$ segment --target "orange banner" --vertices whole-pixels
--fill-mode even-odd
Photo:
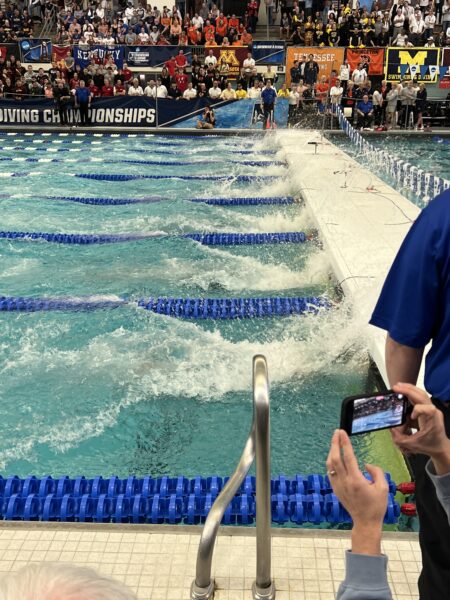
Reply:
[[[364,64],[368,65],[368,76],[378,75],[382,75],[384,71],[384,48],[358,48],[350,49],[348,48],[346,52],[346,56],[352,71],[357,68],[360,62]]]
[[[330,76],[333,69],[339,72],[339,69],[343,62],[344,58],[344,48],[330,48],[326,47],[322,48],[316,47],[287,47],[286,66],[286,80],[288,87],[290,84],[290,70],[295,60],[304,61],[308,60],[309,53],[313,55],[313,59],[320,65],[319,77],[324,75],[328,77]]]

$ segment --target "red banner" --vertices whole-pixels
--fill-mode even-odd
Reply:
[[[382,75],[384,71],[384,48],[357,48],[349,49],[346,50],[346,58],[348,61],[352,71],[358,67],[361,62],[368,65],[368,76],[377,75]]]
[[[72,46],[60,46],[52,45],[52,62],[54,62],[60,67],[67,67],[73,64],[72,51]],[[65,59],[71,59],[68,61]],[[69,62],[69,64],[66,63]]]
[[[450,48],[444,48],[442,51],[442,66],[448,67],[448,74],[443,77],[439,82],[439,88],[444,89],[450,89]]]
[[[234,46],[227,46],[223,47],[217,47],[207,48],[208,50],[212,49],[217,60],[217,67],[220,74],[228,74],[228,79],[237,79],[238,77],[244,61],[247,57],[247,53],[249,52],[248,47]],[[228,65],[228,68],[224,67],[222,73],[221,64]]]
[[[9,57],[13,55],[17,60],[20,60],[20,55],[19,48],[18,44],[14,43],[3,43],[5,44],[0,44],[0,56],[4,61],[9,60]]]

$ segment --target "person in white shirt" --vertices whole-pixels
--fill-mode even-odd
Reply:
[[[161,98],[165,99],[168,95],[168,91],[165,85],[161,83],[163,82],[162,81],[159,77],[157,80],[157,98]]]
[[[394,16],[393,21],[393,38],[394,38],[398,37],[396,36],[401,33],[404,27],[405,20],[405,16],[401,8],[397,8],[397,14]]]
[[[349,60],[345,60],[343,64],[340,66],[339,73],[339,79],[343,88],[344,92],[346,90],[348,82],[350,78],[350,67],[348,61]]]
[[[341,101],[344,90],[339,80],[337,80],[334,86],[331,87],[330,94],[331,103],[333,108],[339,105]]]
[[[147,44],[148,43],[150,38],[148,33],[145,30],[143,26],[141,29],[141,30],[138,35],[139,41],[139,43],[143,44]]]
[[[261,89],[260,89],[258,81],[255,81],[254,86],[248,89],[248,98],[253,99],[259,99],[261,96]]]
[[[189,82],[188,85],[187,89],[185,90],[183,94],[183,98],[186,100],[192,100],[196,98],[197,96],[197,91],[193,86],[191,82]]]
[[[149,35],[150,42],[153,44],[157,44],[158,41],[160,36],[157,26],[153,26],[151,31]]]
[[[218,81],[214,81],[213,83],[213,87],[209,89],[208,94],[211,99],[219,99],[222,93],[222,91],[218,85]]]
[[[433,37],[434,29],[434,27],[436,23],[436,17],[433,11],[431,10],[425,17],[424,21],[425,23],[425,35],[428,41],[430,37]]]
[[[142,88],[139,84],[139,83],[138,79],[134,78],[132,84],[128,91],[128,95],[133,96],[143,96],[144,92]]]
[[[363,63],[359,63],[358,68],[353,71],[352,76],[352,81],[353,81],[355,85],[359,85],[360,83],[364,83],[367,79],[368,76],[366,71],[363,66]]]
[[[145,88],[144,91],[144,95],[151,98],[156,98],[156,91],[157,93],[156,85],[154,80],[150,80],[148,84]]]
[[[209,50],[209,52],[205,59],[204,63],[207,68],[211,67],[215,67],[217,64],[217,59],[214,55],[214,54],[213,50]]]
[[[192,20],[192,25],[201,31],[203,28],[204,22],[203,18],[196,13],[195,14]]]
[[[431,35],[427,40],[427,41],[424,46],[425,47],[430,48],[434,48],[435,46],[434,38]]]
[[[393,46],[402,47],[413,47],[413,45],[409,40],[408,36],[403,32],[404,33],[399,33],[393,41],[392,44]]]
[[[255,66],[256,65],[255,61],[252,57],[251,51],[247,53],[247,57],[243,62],[243,68],[244,68],[246,72],[251,72]]]

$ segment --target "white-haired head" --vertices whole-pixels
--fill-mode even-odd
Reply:
[[[46,563],[37,563],[28,565],[14,573],[10,573],[0,580],[0,600],[136,600],[136,595],[122,583],[105,576],[100,575],[90,568],[80,567],[68,564]]]

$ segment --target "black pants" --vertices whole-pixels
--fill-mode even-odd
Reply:
[[[423,567],[419,579],[419,586],[420,600],[442,600],[450,597],[450,528],[447,516],[436,496],[435,488],[425,471],[425,466],[430,457],[422,455],[412,455],[410,460],[416,483],[416,503],[420,521],[419,541],[421,546]],[[447,436],[450,437],[450,403],[446,403],[433,399],[434,405],[443,412]]]
[[[89,123],[89,104],[86,102],[81,102],[79,103],[80,123],[81,125],[85,125]]]
[[[268,104],[264,103],[263,106],[263,112],[264,118],[263,125],[263,129],[267,129],[268,127],[268,122],[269,124],[269,128],[272,124],[274,115],[274,104]]]
[[[358,116],[357,127],[361,127],[366,128],[371,127],[373,116],[368,114],[366,114],[362,115],[358,113]]]
[[[60,102],[58,106],[58,111],[60,118],[60,122],[63,126],[68,124],[68,104],[65,102]]]

